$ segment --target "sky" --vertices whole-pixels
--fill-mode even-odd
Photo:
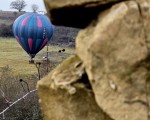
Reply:
[[[23,11],[30,12],[32,11],[31,6],[34,4],[38,5],[39,8],[38,11],[46,11],[43,0],[23,0],[25,1],[27,5],[23,10]],[[17,11],[14,9],[10,9],[10,3],[13,1],[17,1],[15,0],[0,0],[0,10],[7,11]]]

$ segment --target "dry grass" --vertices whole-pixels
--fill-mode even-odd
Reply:
[[[1,50],[0,51],[0,67],[8,66],[12,68],[15,73],[20,74],[31,74],[35,72],[36,70],[34,66],[33,65],[29,65],[28,62],[28,56],[19,45],[15,39],[9,38],[0,38],[0,44],[1,42],[0,46]]]
[[[28,54],[24,51],[14,38],[0,38],[0,68],[5,66],[9,66],[14,72],[16,74],[24,75],[37,73],[37,69],[36,69],[35,65],[30,64],[28,63],[29,59],[29,58]],[[39,61],[42,60],[42,56],[45,56],[46,54],[46,46],[43,50],[38,53],[36,59],[35,57],[35,61]],[[49,46],[49,51],[52,52],[56,52],[57,54],[58,50],[64,49],[61,47],[53,46]],[[65,54],[72,54],[74,53],[74,49],[68,48],[66,48]],[[54,61],[56,61],[61,59],[63,58],[58,56],[60,55],[56,54],[57,55],[50,58],[50,59]]]

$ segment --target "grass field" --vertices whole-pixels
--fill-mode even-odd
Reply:
[[[14,38],[0,38],[0,68],[7,66],[8,66],[12,69],[15,74],[21,74],[19,75],[26,74],[32,74],[38,71],[35,66],[36,65],[30,64],[29,63],[29,58],[28,54],[24,51]],[[59,50],[63,49],[62,47],[54,46],[49,46],[48,48],[50,53],[56,53],[51,55],[53,56],[50,56],[50,60],[54,61],[58,61],[59,60],[64,59],[63,54],[66,55],[66,54],[69,55],[74,54],[74,49],[69,48],[65,48],[65,53],[58,53]],[[35,61],[41,61],[43,56],[47,55],[46,54],[46,48],[47,50],[46,46],[44,49],[40,51],[37,55],[37,57],[35,57]]]
[[[0,19],[0,24],[3,24],[10,25],[14,22],[12,20],[8,19],[9,20],[4,20]]]

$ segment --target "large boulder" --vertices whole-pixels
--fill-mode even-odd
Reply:
[[[43,119],[46,120],[112,120],[97,104],[94,98],[94,94],[93,93],[86,74],[82,63],[80,59],[76,56],[74,56],[67,59],[54,70],[46,77],[42,80],[38,82],[38,89],[41,100],[40,100],[43,113]]]
[[[74,26],[83,28],[87,27],[80,31],[76,40],[76,52],[77,56],[68,59],[55,69],[46,77],[42,80],[38,82],[38,89],[45,120],[53,119],[56,120],[108,120],[114,119],[115,120],[147,120],[150,115],[149,91],[150,91],[149,73],[150,67],[150,27],[149,23],[150,19],[150,2],[147,0],[132,0],[134,1],[112,0],[97,0],[76,0],[44,0],[53,23],[69,26]],[[75,19],[75,17],[68,12],[72,9],[76,13],[75,16],[80,19]],[[85,16],[81,13],[84,9]],[[79,16],[83,15],[85,19]],[[102,9],[98,9],[101,5]],[[83,104],[84,108],[77,106],[82,106]],[[66,15],[61,13],[66,12]],[[88,10],[90,11],[88,15]]]
[[[147,114],[148,104],[146,100],[146,80],[149,79],[149,67],[148,67],[150,63],[149,58],[149,45],[150,38],[148,33],[150,33],[148,21],[150,21],[149,4],[145,1],[129,1],[114,5],[109,11],[100,14],[96,23],[89,26],[85,29],[80,31],[78,35],[76,45],[76,49],[77,53],[83,62],[92,87],[95,95],[96,100],[99,106],[115,120],[147,120]]]
[[[53,24],[61,25],[70,27],[83,28],[84,28],[94,20],[100,12],[106,9],[111,7],[114,4],[123,1],[127,1],[125,0],[44,0],[45,5],[48,12],[49,17],[50,17]]]

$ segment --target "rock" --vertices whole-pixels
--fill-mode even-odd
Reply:
[[[72,56],[74,57],[71,57],[66,60],[59,66],[47,76],[42,80],[38,82],[38,87],[37,85],[39,95],[41,99],[40,101],[44,118],[44,120],[112,120],[107,114],[103,112],[101,108],[99,108],[94,98],[94,95],[90,86],[89,87],[88,79],[85,73],[83,65],[79,58],[76,56]]]
[[[120,0],[99,0],[45,0],[45,4],[53,23],[59,25],[61,25],[84,28],[79,33],[76,40],[76,52],[77,56],[66,60],[46,77],[42,80],[38,82],[38,89],[45,120],[53,119],[58,120],[64,119],[65,120],[104,120],[110,119],[117,120],[147,120],[150,115],[149,101],[150,81],[149,82],[150,74],[150,23],[149,25],[150,17],[150,4],[149,0],[134,0],[130,1]],[[85,107],[78,107],[83,105]]]
[[[99,14],[98,18],[95,23],[91,24],[85,29],[80,31],[77,38],[76,46],[76,50],[77,54],[83,62],[92,87],[95,95],[96,100],[98,104],[112,119],[119,120],[147,120],[147,105],[145,89],[146,80],[149,79],[149,67],[150,63],[149,58],[150,25],[148,24],[150,20],[150,14],[149,12],[150,8],[150,4],[145,0],[141,0],[137,1],[133,1],[123,2],[115,5],[110,9]]]
[[[49,15],[53,24],[58,25],[66,26],[70,27],[83,28],[90,24],[92,20],[96,19],[97,15],[102,11],[110,7],[114,4],[118,2],[125,1],[127,0],[44,0],[45,5]]]

